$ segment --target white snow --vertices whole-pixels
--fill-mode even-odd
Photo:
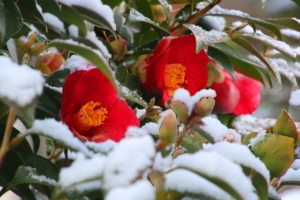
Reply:
[[[142,21],[147,22],[154,25],[159,26],[160,26],[159,24],[153,21],[147,17],[143,15],[143,14],[138,11],[134,9],[131,9],[129,14],[128,19],[130,21]]]
[[[57,142],[63,144],[69,148],[73,150],[82,152],[83,153],[88,156],[92,156],[92,154],[87,148],[79,139],[75,137],[71,131],[69,130],[68,126],[51,118],[52,119],[36,120],[35,120],[32,127],[23,133],[20,133],[20,135],[39,134],[53,139]]]
[[[279,185],[283,182],[295,181],[300,182],[300,169],[295,169],[289,168],[285,174],[279,179],[278,183]]]
[[[45,83],[45,87],[49,88],[60,93],[62,93],[62,87],[59,87],[51,86],[47,83]]]
[[[225,141],[234,142],[238,142],[238,144],[241,140],[241,135],[236,132],[235,130],[231,129],[229,129],[219,121],[219,120],[209,116],[207,117],[202,118],[204,125],[201,125],[200,128],[213,137],[215,142]]]
[[[186,24],[183,26],[186,26],[188,28],[193,32],[197,42],[196,41],[197,51],[209,45],[217,43],[229,41],[230,39],[229,35],[226,33],[221,31],[213,30],[207,31],[198,26],[190,24]]]
[[[105,198],[107,200],[154,200],[155,198],[155,193],[154,188],[151,183],[147,180],[140,180],[128,186],[122,187],[117,187],[110,190],[107,194]]]
[[[215,5],[217,6],[214,6],[211,10],[206,13],[207,15],[210,14],[218,14],[233,15],[243,17],[250,17],[249,14],[246,13],[238,10],[229,9],[225,9],[219,6],[220,5]],[[196,8],[200,10],[204,8],[206,5],[202,3],[198,3],[196,6]]]
[[[227,200],[233,200],[233,199],[230,195],[220,188],[214,184],[210,182],[204,178],[190,171],[183,169],[178,169],[173,171],[166,174],[165,177],[165,189],[168,190],[174,191],[175,190],[182,193],[196,194],[201,195],[201,194],[206,196],[211,197],[214,199]]]
[[[291,166],[289,167],[295,169],[300,169],[300,159],[295,159]]]
[[[33,168],[29,166],[20,166],[24,169],[22,170],[26,170],[26,172],[28,172],[27,178],[34,179],[41,183],[46,183],[50,185],[54,186],[56,185],[56,181],[53,179],[47,177],[43,175],[37,175],[37,173],[36,168]]]
[[[144,114],[145,114],[146,110],[147,109],[136,109],[136,117],[139,118]]]
[[[191,114],[195,104],[202,98],[205,97],[216,97],[216,93],[214,90],[210,89],[203,89],[199,91],[192,96],[191,97],[189,91],[183,88],[178,88],[174,93],[172,101],[179,101],[185,103],[188,108],[189,114],[189,115]]]
[[[281,198],[278,194],[275,188],[271,186],[269,186],[268,189],[269,194],[273,195],[273,196],[278,198],[281,199]]]
[[[63,188],[67,188],[76,184],[84,182],[88,180],[98,180],[102,176],[104,164],[106,160],[106,157],[99,155],[95,155],[90,159],[85,158],[82,154],[78,154],[77,159],[72,163],[70,167],[64,168],[62,168],[59,175],[59,179],[58,184],[62,186]]]
[[[126,137],[139,137],[145,135],[146,135],[149,133],[145,130],[137,127],[131,126],[130,125],[127,129],[126,134],[125,132]]]
[[[254,33],[254,31],[254,29],[249,25],[246,26],[239,30],[240,32],[245,33]],[[233,29],[238,28],[238,27],[243,25],[243,22],[239,21],[236,21],[232,23],[232,27]],[[259,30],[256,30],[255,32],[258,33],[263,34],[263,32]]]
[[[96,67],[89,62],[89,61],[82,57],[78,55],[72,55],[71,57],[66,60],[65,67],[63,68],[66,68],[70,70],[72,72],[76,71],[77,70],[87,70],[91,68],[92,68]]]
[[[300,89],[298,89],[296,90],[291,92],[291,95],[289,100],[289,104],[298,108],[300,108]]]
[[[300,158],[300,147],[299,146],[295,148],[294,153],[296,158]]]
[[[104,168],[103,178],[104,182],[104,186],[106,189],[110,189],[114,187],[123,186],[127,185],[133,181],[147,170],[152,164],[152,160],[155,154],[155,145],[153,140],[150,135],[145,135],[141,137],[134,137],[126,138],[120,141],[118,145],[110,152],[107,158]]]
[[[160,113],[160,119],[158,120],[158,124],[157,122],[159,128],[161,127],[162,123],[166,117],[170,115],[171,116],[174,118],[176,118],[176,116],[175,112],[171,109],[168,109]]]
[[[159,135],[159,125],[153,122],[149,122],[147,123],[143,126],[140,128],[146,131],[148,133],[155,135]]]
[[[78,184],[77,184],[73,187],[71,188],[73,192],[75,190],[77,192],[83,193],[84,192],[94,190],[99,190],[97,189],[101,188],[102,184],[100,180],[94,180],[96,181],[91,181]]]
[[[16,104],[21,107],[24,107],[32,103],[36,97],[42,94],[44,81],[45,81],[40,71],[33,69],[26,65],[22,65],[20,66],[12,61],[10,58],[4,56],[0,56],[0,99],[10,104]]]
[[[106,20],[113,29],[114,30],[116,30],[116,25],[114,21],[114,15],[112,9],[107,5],[103,5],[101,1],[99,0],[83,0],[85,1],[79,0],[58,0],[58,2],[62,3],[69,6],[77,6],[82,7],[96,13]]]
[[[108,140],[104,142],[98,143],[90,141],[88,141],[84,143],[87,148],[95,152],[95,153],[99,153],[106,154],[110,152],[117,144],[115,141],[108,139],[110,140]]]
[[[57,17],[56,16],[51,14],[52,13],[43,13],[43,17],[45,21],[46,24],[55,30],[61,32],[61,33],[65,33],[65,30],[63,22]]]
[[[255,144],[264,140],[265,140],[265,138],[266,134],[267,134],[265,130],[263,130],[259,132],[256,137],[250,139],[248,146],[250,147],[254,147]]]
[[[77,26],[72,24],[72,26],[71,24],[68,28],[69,33],[71,37],[75,37],[75,38],[79,36],[79,30]]]
[[[213,151],[218,153],[229,159],[234,162],[243,166],[249,167],[259,173],[265,178],[267,183],[270,181],[270,177],[269,172],[264,163],[262,163],[260,159],[254,156],[253,152],[252,154],[251,152],[247,146],[241,144],[224,142],[215,143],[215,144],[205,149],[210,152]]]
[[[171,154],[163,158],[161,152],[158,152],[155,156],[153,165],[153,169],[156,170],[163,172],[168,171],[166,170],[170,169],[173,159],[171,155]],[[170,146],[166,147],[169,148],[173,148]],[[168,148],[167,150],[169,150]]]
[[[98,39],[94,31],[90,32],[88,32],[86,38],[87,39],[94,43],[98,48],[102,54],[103,55],[102,58],[104,58],[108,63],[109,58],[111,58],[111,55],[108,51],[105,45],[99,40]]]
[[[280,31],[282,35],[286,36],[291,37],[298,40],[300,39],[300,32],[298,31],[297,31],[290,29],[281,29]]]
[[[183,167],[188,169],[192,169],[200,172],[212,178],[218,179],[219,181],[223,181],[236,191],[244,200],[257,200],[257,196],[253,191],[253,187],[251,181],[244,173],[241,167],[228,159],[219,154],[215,152],[210,152],[200,151],[193,154],[183,154],[180,156],[176,157],[173,161],[174,168],[179,167]]]

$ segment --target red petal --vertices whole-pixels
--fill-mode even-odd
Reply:
[[[90,101],[101,102],[101,105],[109,110],[110,108],[114,106],[117,100],[117,94],[114,87],[106,76],[97,68],[93,68],[84,72],[80,79],[76,80],[74,78],[70,79],[67,78],[66,82],[72,81],[74,85],[72,92],[68,92],[68,97],[70,101],[69,103],[73,102],[75,106],[75,110],[76,112],[85,104]],[[70,88],[66,88],[65,91]],[[69,77],[72,76],[73,72]]]
[[[194,35],[189,35],[185,36],[182,36],[172,40],[171,43],[171,51],[169,57],[168,64],[177,64],[179,63],[186,67],[186,78],[188,82],[188,89],[192,96],[201,89],[205,88],[208,78],[208,74],[207,65],[209,61],[208,57],[203,50],[196,54],[196,43]]]
[[[212,87],[210,88],[215,90],[217,95],[215,98],[216,103],[214,109],[216,112],[221,113],[232,113],[233,111],[236,107],[237,106],[240,99],[240,92],[230,76],[227,72],[223,72],[225,73],[225,78],[223,82],[221,83],[213,83]]]
[[[238,73],[236,73],[237,82],[236,86],[240,91],[240,99],[238,104],[234,110],[233,113],[237,115],[248,114],[252,114],[257,108],[259,106],[261,97],[260,98],[261,83],[258,81]]]
[[[168,37],[164,37],[158,44],[153,51],[150,57],[149,56],[148,64],[152,64],[152,62],[156,61],[165,51],[170,45],[172,40],[177,37],[170,36]]]
[[[105,141],[109,139],[113,140],[117,142],[124,138],[125,134],[126,131],[129,126],[138,126],[140,125],[139,120],[135,115],[133,111],[127,104],[123,99],[122,99],[117,102],[117,104],[109,111],[108,116],[109,117],[105,120],[103,125],[91,129],[88,134],[92,137],[88,139],[97,142],[101,142]]]

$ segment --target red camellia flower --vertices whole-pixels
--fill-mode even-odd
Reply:
[[[97,68],[93,68],[88,70],[79,70],[70,74],[66,79],[63,88],[61,108],[62,119],[67,124],[74,135],[84,141],[88,140],[98,142],[102,142],[110,139],[118,142],[124,137],[128,126],[139,126],[139,121],[132,109],[127,104],[125,100],[117,98],[116,90],[106,76]]]
[[[256,80],[243,75],[235,71],[236,83],[234,83],[231,77],[227,71],[223,70],[225,79],[222,83],[218,83],[214,82],[211,87],[213,89],[216,91],[217,95],[215,98],[216,103],[214,110],[219,113],[232,113],[236,115],[250,114],[256,110],[259,105],[261,97],[260,98],[261,83]]]
[[[209,61],[208,57],[203,50],[196,54],[196,41],[194,35],[187,35],[178,37],[172,36],[164,37],[159,43],[150,56],[145,60],[145,64],[140,66],[138,69],[138,74],[144,89],[150,92],[162,95],[162,104],[173,95],[175,90],[179,88],[186,88],[192,96],[201,89],[205,88],[208,78],[208,74],[207,65]]]

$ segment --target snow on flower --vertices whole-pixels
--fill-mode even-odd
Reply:
[[[36,97],[42,94],[44,81],[45,81],[41,73],[38,71],[32,69],[26,65],[19,65],[15,63],[9,58],[4,56],[0,56],[0,98],[6,102],[10,104],[11,103],[18,105],[16,106],[24,107],[32,103]]]
[[[136,117],[132,109],[129,107],[124,99],[119,99],[114,87],[104,74],[97,68],[93,68],[89,70],[79,70],[70,74],[66,79],[63,88],[61,108],[62,119],[67,124],[74,135],[84,141],[90,140],[88,141],[102,142],[110,139],[118,142],[124,137],[128,126],[139,126],[139,121]]]
[[[143,172],[152,165],[152,160],[155,154],[155,147],[153,139],[149,135],[145,135],[140,137],[132,137],[123,139],[109,154],[106,162],[104,166],[104,175],[103,173],[104,187],[107,189],[109,189],[120,186],[125,186],[129,184],[138,178],[141,174],[148,175]]]
[[[201,89],[205,88],[208,78],[208,74],[207,65],[209,60],[204,50],[203,50],[196,54],[196,41],[194,35],[188,35],[179,37],[171,36],[165,37],[161,40],[152,53],[145,61],[144,65],[140,65],[137,72],[142,83],[142,87],[146,90],[150,92],[162,95],[162,99],[161,103],[163,103],[171,97],[177,88],[186,88],[192,96]]]

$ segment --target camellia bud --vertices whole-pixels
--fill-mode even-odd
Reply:
[[[207,85],[205,86],[209,87],[214,83],[212,82],[220,83],[224,81],[224,75],[222,71],[222,69],[219,65],[215,63],[209,62],[207,66],[208,70],[209,80],[208,78]]]
[[[188,108],[185,103],[178,101],[172,101],[170,104],[171,109],[176,113],[179,120],[181,122],[184,124],[186,124],[188,122],[189,116],[188,112]]]
[[[127,52],[127,48],[128,42],[126,40],[122,39],[119,39],[112,41],[110,44],[112,48],[114,55],[114,59],[116,60],[120,60]]]
[[[176,117],[176,114],[171,110],[167,110],[165,114],[164,118],[160,119],[158,123],[161,124],[159,131],[159,136],[161,140],[168,144],[174,143],[176,139],[176,137],[178,133],[178,121]]]
[[[164,20],[165,22],[167,18],[164,10],[162,6],[160,5],[153,5],[151,6],[154,16],[154,20],[155,22],[162,23]]]
[[[205,98],[201,98],[199,102],[198,102],[194,105],[193,112],[197,113],[198,114],[202,117],[206,117],[206,116],[210,115],[214,107],[215,103],[215,102],[214,98],[210,97],[203,97]]]
[[[43,55],[40,55],[37,59],[35,66],[35,68],[39,70],[43,73],[49,75],[50,75],[57,70],[58,70],[61,65],[65,63],[65,59],[63,57],[60,53],[51,52]]]

